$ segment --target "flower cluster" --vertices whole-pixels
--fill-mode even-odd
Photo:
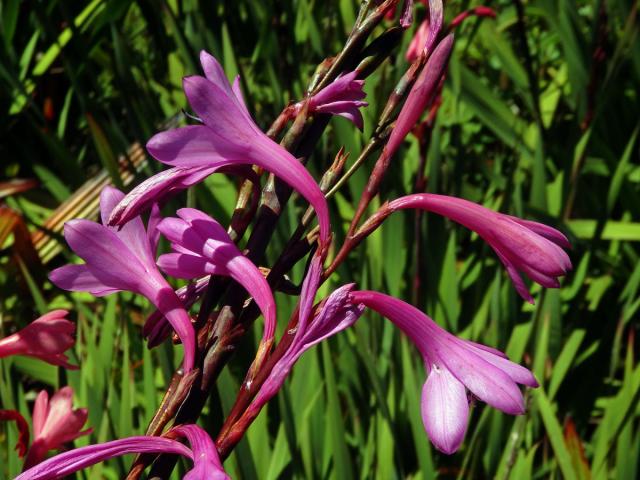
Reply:
[[[524,414],[525,406],[519,385],[538,386],[531,371],[510,361],[501,351],[457,337],[443,329],[424,313],[401,300],[379,292],[358,290],[353,282],[335,288],[330,294],[316,302],[318,291],[329,270],[324,268],[331,240],[329,211],[323,190],[303,164],[256,125],[243,101],[238,78],[231,85],[217,60],[204,51],[199,55],[205,75],[184,78],[184,92],[200,123],[158,133],[146,144],[150,155],[170,168],[142,182],[127,194],[107,186],[100,195],[101,223],[80,219],[67,222],[64,233],[68,245],[85,263],[65,265],[52,271],[49,279],[61,289],[88,292],[98,297],[125,290],[147,298],[156,309],[142,329],[152,347],[175,333],[184,350],[181,378],[192,378],[206,371],[211,360],[209,346],[219,340],[214,318],[207,320],[209,331],[191,319],[191,307],[222,277],[227,277],[240,293],[239,311],[254,303],[264,318],[262,342],[236,405],[216,442],[196,424],[175,425],[160,436],[135,436],[71,450],[45,460],[47,453],[91,431],[82,429],[87,419],[87,409],[72,409],[73,390],[66,386],[50,397],[45,390],[38,395],[33,413],[33,438],[20,479],[56,479],[106,459],[130,453],[178,454],[193,461],[185,479],[228,478],[221,464],[233,435],[241,434],[271,398],[278,393],[299,357],[313,346],[355,324],[369,308],[387,318],[413,341],[424,362],[427,378],[422,391],[422,416],[427,435],[439,450],[450,455],[460,447],[466,431],[471,400],[475,398],[511,415]],[[273,294],[278,275],[266,275],[253,256],[241,251],[221,223],[195,208],[179,208],[173,216],[162,217],[161,208],[168,198],[218,172],[248,175],[254,183],[260,180],[251,166],[257,166],[286,183],[310,204],[318,220],[317,234],[308,236],[305,253],[314,249],[302,284],[297,309],[284,336],[273,353],[278,309]],[[558,279],[571,268],[566,237],[551,227],[499,213],[460,198],[431,194],[413,194],[386,202],[367,224],[379,228],[386,217],[397,210],[418,209],[440,214],[474,231],[491,246],[506,269],[521,297],[534,301],[520,274],[547,288],[559,287]],[[440,91],[454,42],[452,34],[442,34],[442,1],[429,1],[428,19],[420,26],[410,48],[415,76],[380,156],[386,168],[408,134]],[[63,353],[73,345],[73,324],[64,318],[68,312],[59,310],[43,316],[19,332],[0,341],[0,357],[17,354],[33,356],[53,364],[73,368]],[[360,109],[366,106],[361,69],[343,73],[315,93],[288,108],[295,115],[342,115],[362,129],[364,121]],[[411,23],[413,2],[405,1],[401,21],[405,28]],[[171,251],[157,255],[159,236],[165,236]],[[236,330],[227,329],[231,336],[244,332],[246,319],[240,315]],[[166,276],[191,282],[176,291]],[[19,447],[25,453],[29,430],[21,436]],[[26,423],[14,414],[4,412],[1,418]],[[468,14],[490,15],[489,10],[477,9]],[[150,211],[146,225],[142,215]]]

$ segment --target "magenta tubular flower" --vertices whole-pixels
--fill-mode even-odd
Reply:
[[[206,78],[199,76],[186,77],[183,81],[184,91],[194,111],[202,121],[204,125],[188,126],[156,134],[147,144],[147,150],[157,160],[171,166],[184,168],[181,181],[176,182],[172,175],[162,173],[148,180],[144,188],[136,189],[115,208],[108,221],[108,225],[122,225],[139,214],[159,198],[195,182],[198,177],[204,177],[224,167],[234,165],[257,165],[274,174],[300,193],[314,208],[319,220],[321,242],[327,242],[329,237],[329,214],[325,199],[318,185],[303,165],[282,147],[265,135],[253,121],[242,99],[237,78],[233,88],[228,82],[222,68],[215,58],[202,50],[200,58]],[[188,176],[191,171],[195,176]]]
[[[395,125],[383,150],[382,156],[390,157],[395,153],[406,136],[413,128],[426,108],[430,105],[438,91],[438,86],[446,69],[453,44],[453,35],[449,34],[438,44],[420,73],[409,93],[407,98],[399,114]]]
[[[340,77],[316,94],[306,100],[307,106],[310,112],[326,113],[341,116],[351,121],[361,130],[363,129],[363,119],[359,108],[369,104],[363,100],[367,94],[363,91],[364,81],[356,79],[358,71],[353,71]],[[305,100],[294,105],[294,112],[296,112],[304,106]]]
[[[170,336],[172,331],[171,325],[160,311],[157,310],[149,315],[143,327],[143,337],[148,338],[148,347],[152,348],[160,344]],[[206,290],[210,279],[209,275],[197,279],[197,281],[188,284],[174,291],[181,302],[184,309],[188,311],[197,301]]]
[[[265,321],[264,340],[273,339],[276,322],[276,311],[275,302],[267,281],[257,267],[239,251],[225,230],[218,222],[199,210],[188,208],[184,208],[177,211],[178,218],[165,218],[157,225],[160,232],[171,242],[174,252],[160,256],[157,263],[166,273],[176,278],[191,279],[207,275],[219,275],[230,276],[245,288],[254,299],[264,315]]]
[[[75,344],[75,340],[73,336],[76,326],[65,318],[68,313],[66,310],[54,310],[38,318],[16,333],[0,340],[0,358],[12,355],[23,355],[35,357],[53,365],[60,366],[70,369],[77,369],[78,367],[69,363],[68,357],[63,353]]]
[[[58,390],[50,399],[47,392],[43,390],[37,396],[33,412],[33,428],[34,440],[30,448],[25,461],[25,469],[42,462],[48,451],[60,448],[66,443],[72,441],[81,436],[89,434],[93,429],[81,430],[87,419],[88,413],[86,408],[73,409],[73,389],[68,386]]]
[[[179,426],[172,429],[173,433],[186,437],[191,447],[193,454],[194,468],[183,477],[184,480],[226,480],[231,479],[224,470],[214,443],[208,434],[202,428],[192,424]]]
[[[20,458],[24,457],[28,448],[30,433],[29,435],[29,427],[23,416],[18,412],[14,410],[0,410],[0,421],[15,421],[18,431],[18,439],[15,448]]]
[[[195,466],[183,478],[189,480],[227,480],[231,478],[224,472],[215,446],[206,432],[196,425],[183,425],[169,430],[168,434],[186,437],[190,444],[191,448],[175,440],[169,438],[149,436],[135,436],[80,448],[65,452],[49,459],[20,474],[15,480],[54,480],[59,479],[90,466],[115,457],[135,453],[162,453],[182,455],[192,460]]]
[[[354,284],[345,285],[337,289],[323,301],[322,307],[316,315],[312,316],[313,305],[322,272],[322,263],[320,257],[315,256],[303,284],[300,297],[299,318],[294,339],[286,352],[274,366],[249,407],[250,412],[255,414],[278,392],[292,368],[302,354],[313,346],[325,339],[347,328],[355,323],[364,311],[364,306],[351,304],[349,296]]]
[[[407,335],[422,354],[428,375],[422,391],[421,410],[425,429],[433,444],[442,452],[450,454],[458,449],[465,435],[469,412],[467,389],[477,398],[506,413],[515,415],[524,413],[525,409],[522,393],[516,384],[538,387],[537,383],[531,371],[508,360],[503,353],[489,347],[460,339],[445,331],[418,309],[396,298],[374,291],[357,291],[350,294],[352,302],[371,308],[391,321]]]
[[[183,366],[186,374],[193,367],[195,354],[195,334],[188,315],[172,288],[163,277],[156,266],[150,238],[147,234],[141,219],[137,217],[119,229],[80,219],[70,221],[65,224],[65,239],[76,254],[86,261],[84,265],[67,265],[54,270],[49,277],[54,284],[66,290],[90,292],[97,297],[124,290],[134,292],[148,298],[165,316],[180,338],[184,346],[184,359]],[[113,208],[125,196],[114,187],[105,187],[101,193],[100,202],[102,221],[105,223]]]
[[[530,279],[547,288],[558,288],[559,284],[557,277],[566,274],[572,267],[570,259],[563,248],[570,248],[570,243],[562,233],[546,225],[495,212],[473,202],[449,196],[433,194],[416,194],[399,198],[389,203],[387,208],[392,211],[410,208],[416,208],[440,214],[474,231],[492,247],[504,265],[517,291],[524,299],[533,304],[533,299],[522,279],[519,272],[526,274]]]

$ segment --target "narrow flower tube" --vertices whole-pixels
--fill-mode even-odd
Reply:
[[[463,441],[467,426],[469,411],[469,401],[466,392],[467,388],[475,397],[508,414],[517,415],[525,412],[523,397],[517,383],[537,388],[537,382],[530,371],[508,360],[502,352],[476,343],[460,339],[444,330],[418,309],[396,298],[375,291],[355,291],[350,293],[351,302],[364,305],[374,310],[391,321],[405,333],[416,346],[422,355],[428,375],[422,391],[421,411],[426,432],[437,449],[448,454],[454,453]]]
[[[525,274],[534,281],[547,288],[559,288],[558,277],[566,274],[572,267],[569,257],[563,249],[570,248],[570,243],[562,233],[546,225],[495,212],[472,202],[454,197],[434,194],[415,194],[399,198],[389,203],[386,208],[390,211],[402,209],[420,209],[442,215],[474,231],[492,247],[504,265],[518,293],[528,302],[533,303],[533,299],[521,277],[520,272]]]
[[[88,416],[88,412],[86,408],[73,409],[73,389],[67,385],[58,391],[50,398],[48,393],[44,390],[39,393],[36,399],[32,416],[34,440],[28,452],[25,462],[25,469],[42,462],[48,451],[61,448],[66,443],[72,441],[81,436],[89,434],[93,429],[82,430]]]
[[[219,275],[230,276],[245,288],[254,299],[265,317],[264,341],[272,339],[276,324],[276,307],[269,285],[260,271],[248,258],[241,253],[222,226],[218,222],[199,210],[188,208],[184,208],[177,211],[178,218],[165,218],[158,225],[158,230],[171,242],[174,252],[162,255],[158,258],[158,264],[166,273],[177,278],[192,279],[207,275]]]
[[[49,277],[54,284],[63,289],[75,291],[87,291],[97,296],[101,296],[124,290],[134,292],[148,298],[165,316],[180,338],[184,347],[184,359],[183,366],[186,374],[193,367],[195,354],[195,333],[188,315],[174,291],[160,273],[155,263],[155,256],[147,233],[141,219],[137,217],[120,228],[104,226],[114,207],[125,196],[118,190],[112,187],[105,187],[101,193],[100,203],[103,225],[86,220],[71,220],[65,224],[65,238],[72,249],[77,255],[84,259],[86,263],[81,265],[67,265],[54,270]]]
[[[194,183],[196,179],[230,165],[257,165],[272,173],[301,194],[313,207],[317,214],[320,227],[320,238],[323,243],[328,242],[330,231],[328,207],[319,186],[303,165],[285,149],[265,135],[254,122],[243,101],[237,79],[232,88],[227,80],[222,68],[215,58],[202,50],[200,57],[205,77],[193,76],[184,78],[183,85],[185,93],[193,109],[204,124],[183,127],[157,134],[147,142],[147,150],[157,160],[173,167],[180,167],[185,178],[177,182],[170,175],[162,173],[148,180],[144,188],[135,190],[114,209],[108,221],[108,225],[122,225],[139,214],[146,208],[170,191],[174,193],[185,185]],[[189,172],[193,173],[197,177],[189,177]]]
[[[152,348],[160,344],[170,336],[172,331],[171,325],[160,311],[156,310],[147,317],[142,331],[143,337],[148,338],[148,347]],[[197,280],[174,291],[182,304],[184,309],[188,311],[197,301],[206,290],[210,279],[210,275],[206,275],[197,279]]]
[[[192,460],[194,464],[194,468],[185,474],[184,479],[191,480],[227,480],[231,478],[224,472],[215,446],[206,432],[196,425],[184,425],[171,429],[166,435],[186,437],[190,444],[190,448],[176,440],[169,438],[150,436],[135,436],[94,445],[79,448],[65,452],[49,459],[23,472],[14,480],[56,480],[108,459],[132,453],[161,453],[181,455]]]
[[[24,355],[34,357],[56,366],[60,366],[70,369],[77,369],[78,367],[69,363],[68,357],[63,353],[75,344],[75,340],[73,336],[76,326],[66,318],[68,312],[64,310],[54,310],[38,318],[16,333],[0,340],[0,358],[12,355]]]
[[[293,111],[296,113],[306,104],[309,112],[314,112],[331,114],[341,116],[349,120],[353,123],[361,130],[363,129],[363,118],[359,108],[369,104],[363,100],[367,94],[363,91],[364,81],[356,79],[358,71],[353,71],[343,75],[330,84],[315,95],[294,105]]]
[[[434,99],[438,90],[438,86],[446,69],[453,44],[453,35],[450,34],[440,41],[426,63],[412,87],[396,121],[395,125],[383,150],[382,155],[389,158],[395,153],[408,133],[413,129],[422,114]]]

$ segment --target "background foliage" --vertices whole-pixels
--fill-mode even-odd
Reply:
[[[636,1],[501,0],[487,3],[499,13],[496,19],[469,20],[459,29],[438,119],[426,153],[415,138],[406,143],[384,185],[383,199],[414,191],[421,155],[425,155],[426,191],[458,195],[504,211],[553,224],[571,236],[573,269],[560,290],[536,291],[536,306],[523,305],[491,250],[469,232],[434,217],[396,214],[338,273],[340,283],[351,281],[409,299],[454,333],[500,348],[535,372],[542,388],[528,392],[529,413],[516,419],[477,404],[463,449],[449,458],[431,449],[420,419],[419,400],[425,370],[412,346],[380,318],[369,313],[352,329],[305,355],[290,380],[225,464],[233,478],[510,478],[625,479],[638,478],[640,370],[636,360],[640,275],[640,163],[638,153],[640,58]],[[78,342],[72,354],[81,370],[68,372],[21,356],[0,361],[0,406],[18,409],[28,419],[37,390],[69,384],[77,391],[77,406],[87,406],[93,434],[75,441],[76,445],[143,433],[177,361],[169,345],[148,351],[140,339],[140,326],[150,309],[147,303],[126,293],[101,299],[58,291],[46,279],[46,272],[72,258],[59,234],[64,219],[96,215],[96,192],[109,176],[116,185],[135,184],[160,167],[145,161],[138,146],[186,107],[180,77],[199,72],[198,51],[205,48],[221,60],[229,77],[240,72],[248,105],[265,128],[289,101],[300,98],[318,62],[340,50],[357,12],[356,0],[313,1],[94,0],[85,2],[4,0],[0,2],[0,151],[2,178],[0,220],[0,336],[5,336],[51,308],[69,308],[78,324]],[[391,89],[406,67],[404,52],[412,35],[408,31],[397,55],[366,82],[365,137],[340,118],[334,120],[309,165],[315,175],[324,170],[342,144],[355,159]],[[222,375],[202,421],[214,434],[233,400],[254,347],[249,342]],[[180,200],[228,221],[235,199],[235,179],[217,175]],[[337,196],[331,213],[337,236],[350,217],[367,175],[364,169]],[[17,434],[12,424],[0,424],[0,478],[12,478],[22,466],[13,449]],[[79,475],[88,478],[121,478],[129,465],[118,459]],[[279,227],[276,243],[285,241],[301,210],[290,206]],[[444,8],[447,20],[477,2],[449,1]],[[292,298],[278,294],[281,326],[294,306]]]

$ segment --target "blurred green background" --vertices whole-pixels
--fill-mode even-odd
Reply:
[[[427,191],[457,195],[495,209],[553,225],[571,237],[574,269],[558,291],[533,288],[536,306],[522,303],[490,248],[469,232],[434,216],[395,215],[356,252],[325,289],[350,281],[408,299],[454,333],[501,349],[534,371],[542,387],[527,392],[528,414],[514,419],[479,403],[474,407],[466,440],[458,454],[444,457],[430,446],[420,419],[419,402],[425,375],[420,356],[398,331],[375,315],[367,313],[355,327],[304,355],[284,388],[261,415],[225,465],[232,478],[360,478],[637,479],[640,454],[640,367],[636,361],[640,276],[640,162],[638,152],[640,65],[638,1],[501,0],[485,3],[497,11],[497,19],[469,19],[458,30],[442,104],[430,142],[411,137],[397,156],[383,188],[383,200],[414,191],[423,166]],[[129,188],[161,168],[153,159],[147,163],[140,145],[188,107],[181,88],[181,76],[199,73],[198,52],[204,48],[220,59],[230,78],[240,72],[247,105],[265,129],[287,103],[300,98],[318,62],[340,51],[358,13],[356,0],[199,1],[103,0],[72,2],[61,0],[1,0],[0,5],[0,336],[6,336],[52,308],[68,308],[78,325],[78,343],[71,353],[81,370],[68,372],[21,356],[0,361],[0,408],[16,408],[28,418],[37,391],[69,384],[77,393],[76,405],[88,407],[93,435],[76,440],[75,446],[143,433],[182,354],[169,344],[147,351],[139,332],[150,307],[145,301],[126,293],[101,299],[59,291],[46,280],[48,270],[75,259],[59,234],[63,221],[76,217],[95,218],[97,193],[108,180]],[[341,145],[356,159],[392,89],[408,65],[403,56],[417,21],[392,58],[368,79],[364,135],[343,119],[333,119],[309,165],[318,179]],[[214,435],[231,405],[254,349],[248,341],[220,378],[202,422]],[[235,202],[236,179],[218,174],[174,203],[189,203],[227,222]],[[333,227],[341,239],[368,174],[366,165],[331,202]],[[13,424],[0,424],[0,478],[12,478],[22,466],[13,448],[18,435]],[[281,220],[267,260],[267,267],[295,227],[301,209],[290,206]],[[85,470],[78,478],[123,478],[130,457]],[[281,329],[290,315],[296,298],[277,294]],[[478,2],[452,1],[445,4],[445,21]],[[419,21],[426,12],[421,4],[416,8]],[[300,266],[291,275],[299,282]]]

